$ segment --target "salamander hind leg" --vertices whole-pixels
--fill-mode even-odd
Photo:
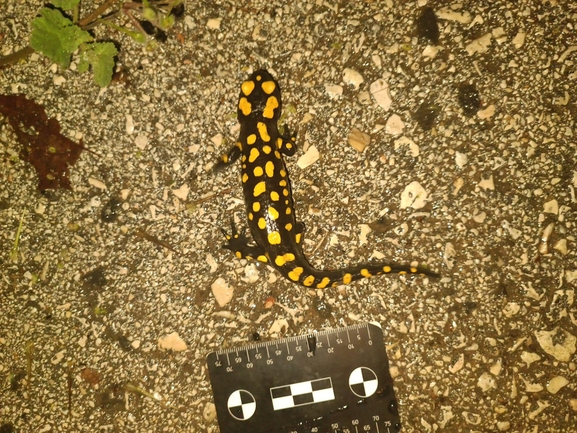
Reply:
[[[241,259],[244,258],[249,260],[254,259],[263,262],[268,262],[268,256],[264,250],[264,249],[256,245],[250,245],[251,240],[244,233],[244,231],[240,232],[239,233],[233,221],[231,224],[231,235],[222,230],[226,240],[226,242],[223,246],[223,248],[231,250],[237,258]]]

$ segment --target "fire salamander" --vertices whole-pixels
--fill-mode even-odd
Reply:
[[[238,258],[254,259],[269,264],[290,280],[308,287],[322,289],[350,283],[356,280],[382,274],[422,274],[434,277],[439,276],[425,268],[385,263],[368,263],[339,270],[317,270],[310,265],[302,251],[304,225],[296,220],[289,179],[282,155],[291,156],[296,152],[295,137],[280,135],[277,124],[281,114],[281,98],[279,86],[266,70],[258,70],[242,83],[238,106],[238,119],[241,127],[238,140],[228,153],[222,156],[215,169],[231,164],[240,158],[242,163],[242,179],[248,223],[255,244],[251,244],[249,239],[237,231],[233,224],[231,236],[225,233],[227,242],[223,247],[233,251]]]

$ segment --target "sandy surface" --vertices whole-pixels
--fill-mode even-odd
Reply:
[[[218,432],[204,357],[212,351],[253,341],[256,332],[262,341],[375,320],[383,326],[404,432],[573,432],[577,423],[577,305],[574,298],[577,285],[577,171],[576,162],[577,6],[562,1],[469,1],[447,9],[430,2],[438,17],[440,36],[437,45],[418,37],[415,21],[424,2],[284,2],[270,1],[186,2],[184,16],[152,52],[116,32],[97,26],[95,36],[121,42],[117,67],[124,70],[124,80],[101,91],[87,73],[61,69],[37,53],[0,73],[1,94],[21,93],[43,105],[49,116],[59,119],[63,134],[89,149],[70,170],[71,190],[38,191],[34,167],[19,159],[20,146],[5,119],[0,122],[0,423],[2,432]],[[237,166],[215,176],[209,169],[237,137],[236,107],[240,83],[261,66],[275,75],[283,92],[284,122],[298,131],[298,155],[287,160],[299,220],[306,224],[304,251],[317,268],[336,268],[373,259],[426,264],[443,278],[378,277],[321,292],[294,285],[271,268],[238,260],[221,246],[232,216],[244,225],[244,206]],[[0,49],[3,56],[27,46],[30,23],[42,2],[7,0],[0,9]],[[210,287],[219,278],[234,291],[224,306],[218,305]],[[354,127],[371,137],[362,154],[348,143]],[[295,162],[314,145],[320,159],[303,169]],[[23,215],[22,231],[16,258],[10,254]],[[430,125],[423,124],[423,114],[436,114]],[[168,335],[175,351],[162,349]],[[389,92],[390,106],[378,97]],[[408,190],[419,196],[407,201]]]

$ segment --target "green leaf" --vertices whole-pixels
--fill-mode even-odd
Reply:
[[[92,66],[95,81],[99,86],[104,87],[108,86],[110,83],[112,78],[114,66],[114,58],[118,53],[118,52],[114,44],[110,42],[96,42],[86,46],[89,48],[82,52],[78,68],[79,72],[83,72],[88,69],[88,65]]]
[[[51,0],[50,2],[55,6],[63,10],[67,11],[72,9],[78,5],[80,1],[81,0]]]
[[[72,21],[62,15],[60,11],[47,8],[43,8],[40,12],[41,17],[38,17],[32,20],[32,29],[30,42],[30,46],[35,50],[43,54],[60,65],[65,68],[69,66],[71,54],[83,43],[91,41],[93,39],[90,34],[72,23]]]

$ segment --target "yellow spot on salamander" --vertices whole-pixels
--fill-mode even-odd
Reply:
[[[271,139],[270,134],[269,136],[268,131],[265,123],[261,122],[257,122],[257,129],[259,133],[261,139],[265,142],[269,142]]]
[[[221,158],[224,163],[228,163],[228,159],[229,161],[228,155],[224,154]]]
[[[297,267],[288,273],[288,277],[292,280],[294,281],[298,281],[303,271],[303,268],[301,267]]]
[[[268,213],[270,217],[274,220],[278,219],[279,215],[278,211],[274,208],[273,207],[269,207],[268,209]]]
[[[266,190],[266,185],[264,181],[261,181],[255,185],[253,192],[254,197],[256,197],[265,192]]]
[[[280,152],[276,151],[275,150],[274,154],[277,159],[281,159],[281,157]]]
[[[301,241],[302,234],[301,233],[297,233],[295,237],[295,239],[296,243],[300,243]]]
[[[284,258],[287,262],[291,261],[294,261],[295,259],[295,255],[292,253],[286,253],[284,254]]]
[[[279,232],[277,231],[273,231],[268,234],[268,240],[271,245],[277,245],[281,243],[281,237]]]
[[[242,258],[242,253],[240,251],[236,251],[238,252],[235,252],[236,257],[240,259]]]
[[[392,270],[390,266],[383,266],[383,272],[386,273],[390,273]]]
[[[261,166],[258,166],[254,168],[253,173],[255,177],[259,177],[263,175],[263,170]]]
[[[285,226],[285,229],[288,231],[292,230],[292,225],[291,223],[287,223]]]
[[[287,216],[288,215],[292,213],[292,211],[291,207],[287,207],[285,213],[286,211]]]
[[[410,270],[411,273],[417,273],[418,271],[418,269],[413,267],[411,267]]]
[[[278,266],[283,266],[286,262],[285,257],[280,255],[275,258],[275,264]]]
[[[267,161],[265,168],[266,173],[269,178],[274,176],[274,163],[271,161]]]
[[[266,228],[266,223],[265,219],[261,217],[258,221],[258,227],[263,230]]]
[[[275,89],[276,86],[274,81],[266,81],[262,83],[261,86],[264,92],[269,95],[273,93]]]
[[[247,140],[247,144],[251,145],[255,143],[257,138],[256,135],[257,134],[251,134],[247,137],[246,142]]]
[[[349,284],[352,280],[352,275],[350,273],[346,273],[343,277],[343,283],[345,284]]]
[[[316,287],[320,289],[324,289],[330,282],[330,278],[328,277],[324,277],[322,280]]]
[[[241,88],[242,93],[246,96],[248,96],[251,94],[255,87],[255,83],[252,81],[246,81],[242,83]]]
[[[283,141],[282,138],[278,137],[280,138],[277,138],[277,143],[276,141],[277,147],[277,149],[280,149],[282,146]]]
[[[265,263],[268,262],[268,258],[264,255],[259,255],[257,258],[258,261],[265,262]]]
[[[241,97],[239,101],[239,108],[243,115],[247,116],[251,113],[252,109],[251,103],[244,97]]]
[[[289,193],[288,189],[283,189],[283,194],[284,196],[288,196],[289,194]]]
[[[364,277],[370,277],[373,275],[366,269],[362,269],[360,272],[360,274]]]
[[[274,110],[279,107],[278,99],[274,96],[270,96],[267,100],[266,106],[265,107],[263,111],[263,117],[270,119],[273,119],[274,115]]]
[[[247,182],[248,178],[248,176],[245,172],[242,177],[242,181],[243,183]]]
[[[270,146],[266,145],[262,147],[263,152],[266,154],[270,154],[272,150]]]
[[[259,212],[261,207],[260,203],[258,202],[254,202],[252,206],[253,211],[255,212]]]
[[[398,274],[401,275],[405,275],[408,273],[405,271],[399,271]]]
[[[252,221],[254,217],[253,213],[248,213],[248,219]]]
[[[286,170],[282,169],[281,168],[280,173],[281,177],[286,177],[287,173],[286,174]]]
[[[252,148],[249,155],[249,162],[252,163],[257,159],[260,153],[258,149],[256,148]]]
[[[275,201],[279,201],[280,198],[278,193],[276,191],[272,191],[270,194],[271,200]]]
[[[286,180],[282,179],[284,180],[282,180],[279,182],[279,186],[285,187],[287,184]]]
[[[307,286],[311,286],[314,282],[315,281],[315,277],[312,275],[308,275],[303,281],[303,285]]]

